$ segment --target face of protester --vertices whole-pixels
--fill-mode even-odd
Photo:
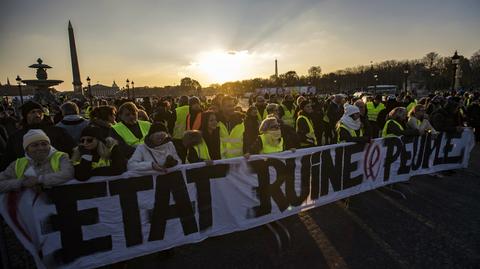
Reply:
[[[355,113],[349,116],[354,120],[356,120],[360,119],[360,113]]]
[[[235,104],[233,100],[225,100],[225,102],[223,102],[222,110],[224,114],[224,115],[228,117],[233,115],[234,113]]]
[[[136,124],[138,120],[138,112],[136,111],[131,111],[127,109],[124,109],[120,115],[120,119],[125,123],[131,125]]]
[[[309,114],[313,112],[313,109],[311,103],[309,103],[305,105],[304,109],[303,109],[305,113]]]
[[[208,120],[208,124],[207,126],[209,131],[213,131],[214,130],[217,128],[217,124],[218,124],[216,117],[214,114],[211,114],[210,118]]]
[[[34,109],[30,111],[29,111],[26,118],[28,126],[29,125],[35,124],[39,124],[42,122],[44,115],[44,114],[43,110],[39,109]]]
[[[158,146],[161,145],[168,136],[168,134],[167,133],[163,131],[158,131],[160,132],[156,132],[152,134],[151,134],[149,138],[152,143],[154,146]]]
[[[42,162],[46,160],[47,159],[50,152],[50,143],[47,141],[36,141],[27,146],[26,151],[26,152],[30,158],[31,157],[34,161],[38,162]]]
[[[259,96],[258,98],[257,96],[256,102],[256,106],[259,107],[265,107],[266,105],[266,103],[264,97]]]
[[[98,145],[98,141],[96,138],[89,136],[84,136],[80,138],[79,143],[81,145],[87,150],[91,150],[95,149]]]
[[[116,112],[112,112],[112,114],[108,115],[107,120],[111,125],[112,123],[112,125],[116,123]]]

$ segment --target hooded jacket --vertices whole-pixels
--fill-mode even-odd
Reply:
[[[145,144],[141,144],[136,147],[135,151],[129,160],[127,166],[127,171],[152,171],[152,164],[157,163],[162,166],[164,166],[168,156],[172,157],[180,164],[182,163],[176,151],[174,144],[170,141],[154,148],[150,147]]]

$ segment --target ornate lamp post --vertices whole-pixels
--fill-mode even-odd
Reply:
[[[405,94],[407,92],[408,80],[409,73],[410,69],[408,64],[405,64],[404,71],[403,70],[404,76],[404,90]]]
[[[94,97],[93,96],[91,89],[91,80],[88,75],[86,79],[87,80],[88,90],[88,96],[90,100]]]
[[[457,76],[457,72],[458,66],[460,62],[460,58],[458,55],[457,51],[456,50],[454,54],[452,57],[453,72],[452,83],[452,90],[454,90],[456,85],[459,85],[459,82],[456,80],[460,78]]]
[[[23,98],[22,89],[22,84],[21,86],[22,80],[19,75],[17,75],[16,80],[18,85],[20,97],[21,102],[22,106],[24,102]]]
[[[378,75],[376,74],[374,74],[373,78],[374,76],[374,95],[376,95],[377,84],[378,80]]]
[[[130,88],[129,84],[130,82],[128,78],[127,77],[126,84],[127,98],[128,99],[130,99],[130,95],[129,86]]]
[[[132,91],[132,97],[135,101],[135,94],[134,81],[131,81]]]

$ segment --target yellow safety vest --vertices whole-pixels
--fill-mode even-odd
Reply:
[[[284,105],[282,103],[281,107],[282,106],[284,113],[282,119],[284,123],[284,124],[289,125],[293,127],[295,127],[295,123],[294,116],[295,109],[293,106],[293,111],[288,110],[288,108]]]
[[[140,139],[135,136],[128,128],[126,125],[121,122],[117,123],[113,126],[113,128],[117,133],[124,141],[127,145],[131,146],[135,146],[144,143],[144,139],[150,130],[151,124],[150,122],[138,120],[138,123],[142,134],[142,138]]]
[[[409,103],[407,107],[406,108],[408,114],[417,104],[417,102],[415,99],[413,102]]]
[[[342,123],[340,123],[337,127],[337,143],[343,143],[347,141],[343,140],[340,140],[340,129],[343,128],[348,131],[351,136],[353,137],[357,137],[357,134],[355,130],[348,127]],[[363,136],[363,131],[360,127],[359,132],[360,130],[360,137]]]
[[[259,121],[260,122],[261,122],[265,119],[266,119],[268,115],[267,112],[266,107],[263,112],[263,116],[259,114],[261,113],[258,110],[257,108],[257,117]]]
[[[391,137],[396,136],[395,134],[391,134],[387,133],[387,129],[390,122],[394,123],[395,124],[403,131],[404,129],[402,125],[396,121],[392,119],[391,119],[386,122],[382,131],[382,137]]]
[[[184,105],[175,109],[176,117],[175,125],[174,126],[173,133],[172,137],[175,139],[182,139],[184,135],[184,133],[186,129],[186,120],[187,116],[189,113],[189,107],[188,105]]]
[[[90,114],[92,110],[92,106],[88,106],[85,110],[84,114],[84,118],[89,119],[90,119]]]
[[[311,138],[314,140],[314,144],[317,145],[317,139],[315,135],[313,124],[311,120],[308,117],[301,115],[297,118],[296,123],[296,129],[297,133],[299,128],[298,126],[298,123],[301,118],[305,119],[306,122],[309,128],[309,132],[307,133],[307,137]],[[309,145],[309,144],[303,142],[303,143],[300,144],[303,146]]]
[[[366,104],[367,112],[367,116],[369,121],[377,121],[378,115],[385,107],[383,103],[379,103],[376,108],[373,102],[367,102]]]
[[[229,133],[227,128],[223,122],[219,122],[218,125],[219,127],[221,151],[221,158],[230,158],[239,157],[243,155],[243,135],[245,128],[244,123],[237,124]]]
[[[267,139],[265,134],[260,135],[260,136],[262,143],[263,146],[260,152],[260,154],[267,154],[271,153],[282,152],[284,147],[283,138],[280,139],[280,142],[276,145],[269,145],[271,144],[267,143]]]
[[[110,166],[111,163],[109,159],[100,158],[98,161],[99,162],[91,162],[91,167],[93,168],[106,167]],[[78,161],[74,162],[74,165],[78,165],[80,162],[81,161]]]
[[[202,137],[201,142],[202,143],[200,143],[194,146],[193,147],[196,152],[199,159],[204,160],[211,160],[211,158],[209,152],[208,147],[206,143]],[[187,162],[188,164],[188,159]],[[187,155],[188,157],[188,154]]]
[[[17,179],[19,179],[23,178],[26,169],[29,163],[29,161],[27,157],[23,157],[18,159],[17,159],[15,163],[15,172]],[[50,157],[50,164],[53,171],[56,172],[60,171],[60,158],[65,155],[67,155],[66,153],[58,151],[55,151]]]

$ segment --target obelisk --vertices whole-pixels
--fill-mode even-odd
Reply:
[[[277,59],[275,59],[275,77],[278,78],[278,70]]]
[[[74,93],[83,95],[82,83],[80,77],[79,67],[76,49],[74,34],[72,25],[70,21],[70,19],[68,25],[69,41],[70,47],[71,61],[72,67],[73,81],[73,85]]]

